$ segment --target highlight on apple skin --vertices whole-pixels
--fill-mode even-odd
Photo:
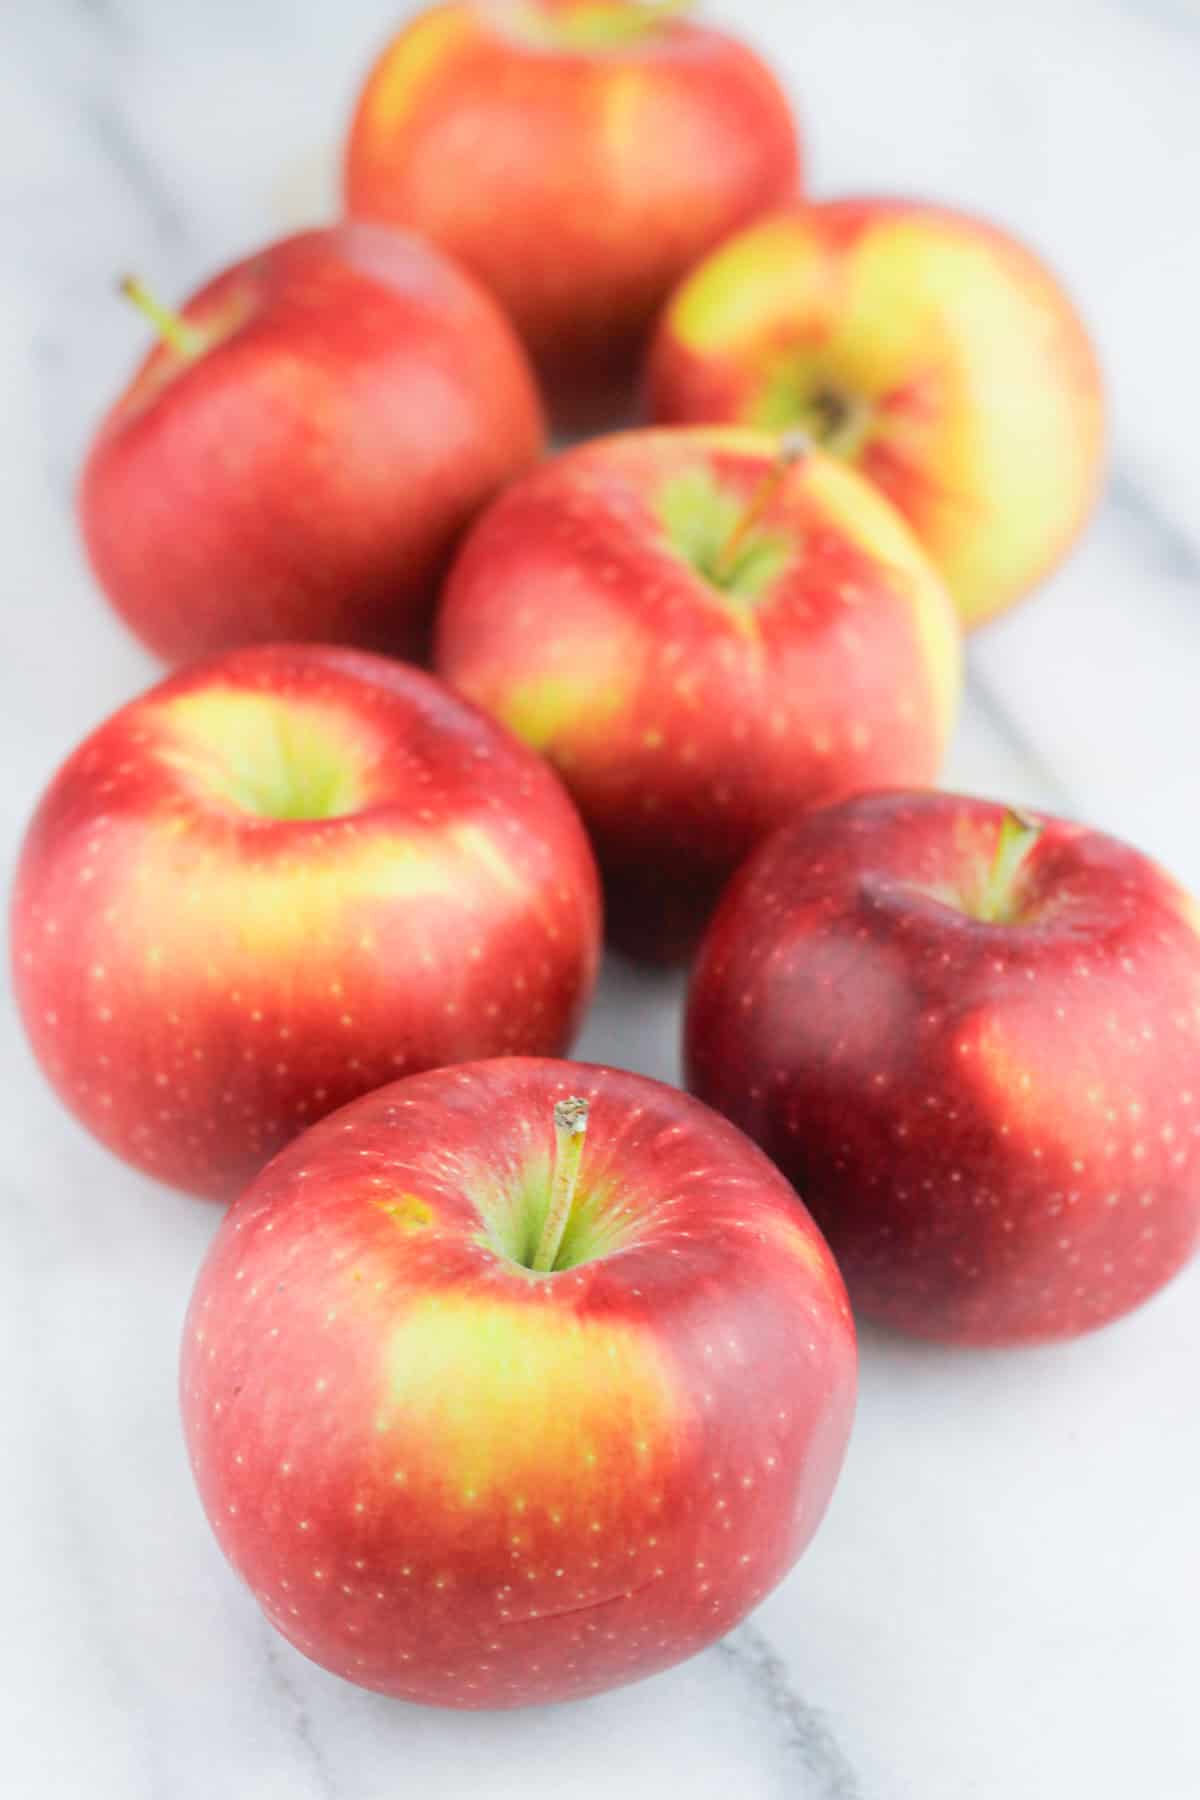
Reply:
[[[574,808],[545,764],[427,674],[365,653],[310,646],[267,646],[234,653],[169,678],[114,714],[69,758],[44,795],[24,842],[12,901],[11,939],[16,993],[30,1044],[62,1100],[112,1151],[165,1182],[216,1199],[230,1199],[279,1147],[318,1117],[403,1072],[495,1053],[560,1052],[570,1045],[593,987],[602,926],[595,864]]]
[[[623,1071],[533,1059],[499,1059],[407,1078],[357,1101],[284,1150],[225,1217],[197,1282],[185,1326],[181,1388],[186,1439],[204,1507],[222,1548],[272,1623],[304,1654],[350,1681],[405,1699],[461,1708],[511,1707],[593,1694],[666,1668],[724,1634],[782,1578],[815,1532],[837,1478],[852,1420],[856,1362],[853,1327],[838,1269],[807,1213],[767,1158],[723,1120],[677,1090]],[[544,1256],[563,1130],[577,1129],[566,1211]]]
[[[644,405],[652,421],[675,424],[726,421],[776,429],[802,427],[873,480],[901,511],[945,578],[967,626],[977,625],[1025,595],[1065,555],[1091,512],[1103,473],[1104,403],[1101,377],[1086,328],[1053,274],[1026,246],[979,220],[943,207],[895,199],[855,199],[816,204],[765,220],[727,243],[683,281],[664,309],[646,367]]]
[[[148,648],[171,665],[264,640],[329,641],[412,656],[424,652],[437,582],[463,529],[506,480],[533,464],[543,448],[543,419],[532,373],[512,329],[491,298],[429,245],[385,228],[349,224],[292,236],[237,264],[203,287],[177,315],[155,302],[137,281],[125,283],[163,335],[102,424],[88,455],[79,490],[79,519],[94,572],[117,611]]]
[[[725,428],[624,432],[561,454],[509,488],[473,529],[449,577],[435,631],[435,664],[444,678],[552,760],[581,809],[604,873],[609,934],[621,948],[646,958],[677,959],[692,949],[726,880],[757,842],[792,813],[885,781],[926,782],[936,778],[956,712],[961,668],[960,635],[951,602],[904,522],[868,483],[833,459],[772,435]]]
[[[456,258],[493,292],[516,323],[548,387],[558,423],[572,428],[617,423],[632,400],[638,362],[655,315],[672,287],[700,257],[755,217],[795,199],[799,189],[799,151],[788,101],[763,61],[736,40],[685,17],[686,4],[647,5],[618,0],[505,0],[489,5],[467,1],[423,11],[383,50],[358,101],[344,158],[347,211],[422,232]]]
[[[754,1137],[802,1192],[837,1256],[857,1310],[907,1333],[962,1344],[1014,1344],[1070,1337],[1119,1317],[1155,1293],[1191,1257],[1200,1233],[1200,916],[1185,893],[1144,855],[1087,827],[951,794],[894,792],[862,797],[787,825],[764,845],[730,886],[694,970],[685,1032],[689,1087]]]

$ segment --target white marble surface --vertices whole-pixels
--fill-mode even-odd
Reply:
[[[842,1486],[809,1557],[749,1624],[691,1664],[637,1688],[554,1712],[458,1717],[390,1704],[326,1677],[273,1636],[211,1542],[189,1483],[174,1409],[175,1350],[189,1283],[216,1215],[124,1172],[58,1112],[3,1009],[0,1297],[0,1541],[5,1561],[0,1634],[0,1788],[16,1800],[395,1800],[402,1795],[573,1800],[674,1791],[698,1800],[1195,1800],[1200,1791],[1200,1569],[1199,1270],[1129,1321],[1072,1347],[1021,1354],[948,1354],[864,1335],[860,1419]],[[1200,308],[1200,11],[1195,0],[969,0],[733,0],[724,9],[777,58],[804,112],[820,191],[887,187],[942,195],[1020,228],[1049,253],[1086,304],[1111,375],[1116,427],[1111,495],[1084,549],[1038,599],[971,644],[970,697],[947,780],[1078,814],[1133,838],[1200,889],[1197,698],[1200,669],[1200,387],[1194,340]],[[4,760],[0,813],[6,866],[38,788],[76,737],[154,673],[92,591],[72,529],[71,481],[92,420],[137,351],[142,333],[111,296],[114,273],[135,265],[171,292],[327,205],[334,141],[365,58],[397,13],[381,0],[6,0],[0,19],[0,555]],[[612,970],[583,1045],[588,1055],[675,1074],[677,987]]]

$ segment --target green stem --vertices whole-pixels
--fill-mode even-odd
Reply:
[[[555,1152],[550,1202],[531,1267],[536,1272],[548,1272],[553,1269],[571,1213],[578,1181],[589,1110],[588,1101],[573,1097],[557,1103],[554,1108]]]
[[[138,277],[129,274],[119,282],[119,291],[134,304],[150,322],[163,342],[179,354],[189,358],[196,356],[202,347],[200,334],[176,311],[162,303]]]
[[[812,444],[807,434],[799,431],[786,433],[781,440],[775,461],[753,491],[713,561],[710,576],[718,586],[731,579],[738,555],[748,538],[776,497],[790,470],[811,452]]]
[[[1003,923],[1012,918],[1012,889],[1019,873],[1029,854],[1042,834],[1043,825],[1031,816],[1014,808],[1009,808],[1002,819],[991,866],[981,892],[977,914],[980,920],[991,923]]]

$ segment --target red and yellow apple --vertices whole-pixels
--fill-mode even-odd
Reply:
[[[495,294],[512,317],[547,382],[560,423],[615,422],[631,401],[637,365],[653,317],[671,289],[693,262],[751,219],[794,198],[800,181],[796,134],[786,99],[762,61],[736,40],[686,19],[684,4],[645,5],[623,0],[459,0],[420,12],[380,55],[358,103],[345,154],[345,195],[349,213],[420,231],[454,256]]]
[[[1138,852],[1079,824],[1017,816],[992,803],[949,795],[898,792],[863,797],[785,825],[751,860],[723,900],[694,972],[686,1029],[689,1086],[753,1136],[799,1188],[837,1254],[856,1307],[895,1328],[948,1342],[998,1345],[1069,1337],[1118,1317],[1158,1290],[1191,1255],[1200,1235],[1200,912],[1168,876]]]
[[[615,941],[635,954],[668,959],[687,954],[731,871],[763,836],[790,814],[887,780],[930,781],[936,776],[955,712],[960,676],[960,635],[949,597],[902,520],[868,483],[833,459],[745,430],[704,428],[624,433],[571,450],[514,484],[481,518],[452,570],[438,619],[434,658],[443,677],[551,759],[581,808],[606,878],[609,921]]]
[[[725,421],[775,429],[802,427],[877,483],[902,513],[941,571],[967,625],[976,625],[1022,596],[1063,557],[1091,510],[1102,472],[1104,413],[1101,379],[1086,329],[1056,279],[1029,249],[979,220],[938,207],[893,199],[837,201],[779,214],[732,239],[683,281],[664,310],[648,362],[644,403],[652,420],[674,424]]]
[[[231,1198],[277,1149],[316,1118],[399,1073],[478,1056],[568,1047],[594,983],[600,928],[597,878],[583,830],[559,783],[541,761],[426,674],[364,653],[301,645],[242,650],[171,678],[116,713],[76,750],[50,785],[26,836],[12,903],[12,945],[17,996],[34,1052],[67,1106],[113,1151],[166,1182],[213,1198]]]
[[[274,1626],[311,1659],[360,1685],[407,1699],[463,1708],[507,1707],[583,1696],[662,1670],[723,1634],[783,1577],[815,1531],[837,1478],[852,1418],[855,1338],[838,1270],[813,1223],[768,1159],[721,1118],[677,1091],[623,1071],[531,1059],[500,1059],[411,1077],[367,1096],[313,1128],[274,1161],[223,1220],[196,1287],[185,1328],[181,1389],[186,1436],[202,1501],[220,1544]]]
[[[292,237],[234,266],[201,289],[178,315],[159,306],[137,282],[125,284],[153,318],[162,337],[100,427],[82,475],[78,511],[92,567],[115,608],[141,640],[169,664],[273,639],[336,642],[408,655],[424,650],[436,586],[462,529],[505,481],[535,462],[544,441],[540,404],[524,352],[492,299],[427,244],[377,227],[345,225]]]

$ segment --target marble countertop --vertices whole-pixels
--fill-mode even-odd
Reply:
[[[863,1334],[860,1416],[847,1468],[824,1529],[794,1575],[729,1639],[671,1674],[595,1701],[523,1715],[457,1716],[390,1703],[328,1677],[276,1638],[222,1561],[194,1498],[177,1423],[174,1357],[189,1284],[217,1215],[125,1172],[61,1113],[28,1060],[8,1006],[0,1023],[3,1222],[0,1258],[0,1540],[6,1561],[0,1655],[1,1786],[17,1800],[396,1800],[399,1795],[574,1800],[669,1791],[714,1800],[1194,1800],[1200,1792],[1200,1563],[1199,1268],[1126,1323],[1072,1346],[1017,1354],[952,1354]],[[1083,549],[1046,591],[971,644],[968,701],[946,782],[1078,815],[1135,840],[1200,890],[1197,694],[1200,689],[1200,387],[1194,345],[1200,306],[1200,14],[1193,0],[1017,0],[1003,8],[943,0],[732,0],[722,9],[775,56],[802,107],[821,193],[881,187],[938,195],[1015,226],[1049,254],[1085,305],[1111,376],[1115,424],[1110,495]],[[329,207],[335,139],[366,58],[396,17],[387,0],[7,0],[0,23],[0,417],[4,762],[0,820],[6,869],[38,789],[79,735],[156,672],[97,599],[72,530],[71,481],[92,421],[138,351],[143,332],[112,297],[113,274],[134,265],[174,295],[219,264]],[[677,1072],[678,982],[610,968],[581,1051],[671,1079]]]

